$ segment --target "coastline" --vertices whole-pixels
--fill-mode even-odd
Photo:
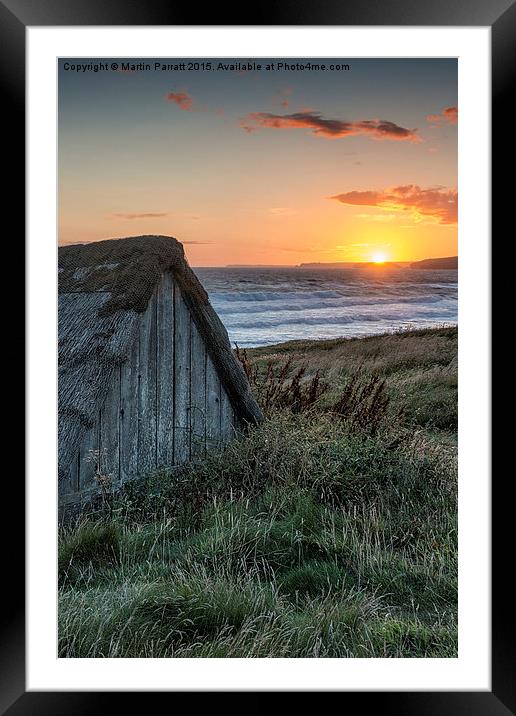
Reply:
[[[332,338],[297,339],[264,345],[246,346],[246,350],[256,355],[273,351],[276,352],[287,352],[291,350],[300,350],[320,347],[323,350],[328,350],[339,345],[354,341],[363,341],[386,338],[394,336],[404,337],[429,335],[444,330],[453,329],[458,330],[458,322],[449,322],[423,328],[402,327],[384,332],[359,335],[343,336]]]

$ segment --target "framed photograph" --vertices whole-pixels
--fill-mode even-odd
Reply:
[[[26,147],[27,389],[26,555],[12,545],[12,605],[3,621],[1,707],[8,714],[85,712],[98,707],[99,692],[338,691],[393,713],[510,713],[516,710],[511,664],[510,608],[495,586],[508,536],[503,502],[492,489],[490,435],[491,213],[509,189],[491,190],[491,134],[501,142],[502,103],[509,90],[515,7],[506,0],[485,7],[389,2],[380,7],[320,8],[313,3],[270,9],[265,21],[226,22],[226,10],[206,13],[202,25],[190,23],[192,13],[150,2],[140,8],[113,2],[101,10],[82,3],[10,2],[0,4],[8,135]],[[12,166],[13,201],[22,197],[22,162]],[[18,483],[6,487],[21,505]]]

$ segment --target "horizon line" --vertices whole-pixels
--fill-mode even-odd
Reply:
[[[376,262],[372,260],[364,261],[339,261],[317,262],[304,262],[292,264],[241,264],[243,263],[213,265],[205,264],[203,265],[191,264],[191,268],[300,268],[306,266],[325,266],[348,265],[365,265],[378,267],[395,264],[406,264],[417,263],[425,261],[435,261],[449,259],[458,259],[458,255],[449,256],[427,257],[423,259],[397,260],[388,260],[380,262]]]

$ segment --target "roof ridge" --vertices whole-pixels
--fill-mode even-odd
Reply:
[[[99,316],[105,316],[119,310],[145,311],[151,296],[163,273],[167,270],[171,270],[175,273],[185,272],[188,267],[182,244],[173,237],[149,234],[60,247],[58,252],[59,270],[59,293],[66,293],[107,291],[111,293],[111,299],[99,310]],[[192,288],[196,290],[198,300],[207,301],[207,295],[195,277]]]

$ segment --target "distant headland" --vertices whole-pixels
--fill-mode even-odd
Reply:
[[[391,268],[439,269],[444,270],[458,268],[458,256],[448,257],[430,258],[412,262],[408,261],[393,261],[349,262],[318,262],[302,263],[297,265],[265,264],[228,264],[224,268],[237,269],[251,268],[256,269],[285,269],[300,268],[323,269],[356,268],[365,268],[369,267],[380,268],[384,267]]]
[[[405,261],[365,262],[324,262],[302,263],[298,266],[301,268],[354,268],[377,267],[399,268],[406,267],[418,269],[458,269],[458,256],[451,257],[431,258],[413,262]]]
[[[382,267],[397,268],[409,266],[411,262],[398,262],[388,261],[376,262],[373,261],[369,262],[326,262],[301,263],[298,268],[354,268],[377,267]]]
[[[453,257],[431,258],[422,260],[420,261],[410,263],[410,268],[429,269],[458,269],[458,256],[451,256]]]

